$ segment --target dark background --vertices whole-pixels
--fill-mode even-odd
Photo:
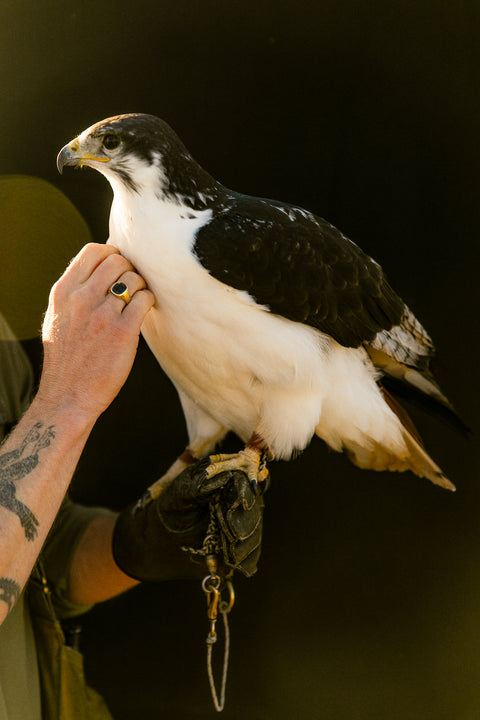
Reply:
[[[478,405],[478,291],[480,64],[478,2],[376,0],[216,2],[154,1],[119,2],[3,0],[0,9],[0,166],[2,172],[39,175],[61,188],[83,213],[97,241],[106,239],[111,188],[94,172],[56,174],[55,156],[62,145],[90,124],[112,114],[136,111],[154,113],[169,121],[201,164],[226,185],[249,194],[279,198],[305,207],[332,221],[383,265],[392,283],[433,335],[438,348],[437,377],[467,423],[475,429]],[[271,465],[273,481],[267,500],[263,557],[256,578],[236,581],[238,600],[231,617],[232,651],[225,720],[303,718],[337,720],[471,720],[480,717],[480,552],[478,465],[475,434],[468,443],[437,419],[415,416],[430,452],[459,488],[453,495],[413,476],[359,471],[316,439],[298,461]],[[117,720],[165,718],[176,720],[213,717],[205,667],[206,618],[203,594],[196,583],[179,582],[138,589],[94,609],[85,620],[84,649],[89,680],[105,694]],[[165,469],[186,443],[185,428],[175,392],[142,344],[133,373],[114,405],[98,422],[73,483],[77,499],[121,507]]]

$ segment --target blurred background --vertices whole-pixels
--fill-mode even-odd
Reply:
[[[237,603],[231,615],[232,650],[224,720],[286,720],[290,718],[341,720],[471,720],[480,717],[480,553],[478,453],[478,311],[480,8],[476,0],[416,0],[291,0],[235,2],[44,0],[40,3],[3,0],[0,6],[0,172],[33,175],[49,180],[68,196],[86,220],[96,241],[107,239],[111,191],[103,177],[89,170],[58,176],[54,158],[64,143],[93,122],[117,113],[146,112],[161,116],[175,129],[197,160],[214,176],[232,189],[298,204],[328,219],[383,265],[392,284],[432,334],[438,348],[437,378],[475,436],[468,442],[437,419],[413,413],[429,450],[459,490],[453,495],[413,476],[360,471],[315,439],[299,460],[271,465],[272,485],[267,498],[263,554],[257,576],[236,581]],[[196,582],[173,582],[138,589],[94,609],[85,619],[83,644],[89,681],[104,694],[117,720],[166,718],[178,720],[214,717],[205,668],[205,637],[208,630],[203,593]],[[72,494],[82,502],[121,508],[162,472],[185,446],[186,433],[177,395],[143,343],[131,376],[112,407],[99,420],[77,471]],[[64,247],[26,249],[21,259],[31,276],[46,263],[49,286],[75,252],[66,227]],[[38,368],[42,356],[34,333],[24,343]],[[31,311],[37,328],[47,301],[47,292]],[[6,247],[0,269],[14,250]]]

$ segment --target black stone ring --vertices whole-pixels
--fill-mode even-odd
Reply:
[[[113,295],[123,300],[127,304],[130,302],[131,298],[127,285],[123,282],[116,282],[110,287],[109,292]]]

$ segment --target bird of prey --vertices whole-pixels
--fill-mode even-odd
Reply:
[[[451,405],[435,381],[429,367],[435,349],[428,333],[392,288],[380,266],[331,224],[303,209],[282,202],[248,196],[225,188],[196,162],[172,129],[163,121],[148,114],[128,114],[108,118],[89,127],[60,151],[57,162],[60,173],[65,165],[90,166],[105,176],[114,190],[108,242],[120,250],[144,278],[157,299],[141,330],[152,352],[177,389],[186,420],[190,444],[152,491],[153,495],[191,461],[208,456],[229,430],[242,439],[246,447],[235,455],[211,455],[206,472],[209,477],[224,469],[244,469],[254,483],[266,477],[265,459],[288,459],[305,448],[315,434],[336,451],[344,451],[356,466],[377,470],[411,471],[443,487],[456,489],[425,449],[408,416],[384,387],[383,379],[391,377],[453,413]]]

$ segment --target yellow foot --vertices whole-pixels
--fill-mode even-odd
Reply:
[[[222,472],[239,470],[245,472],[254,487],[267,479],[269,473],[265,461],[265,454],[257,449],[248,446],[244,449],[235,454],[219,454],[209,456],[209,463],[204,471],[205,477],[209,479]]]

